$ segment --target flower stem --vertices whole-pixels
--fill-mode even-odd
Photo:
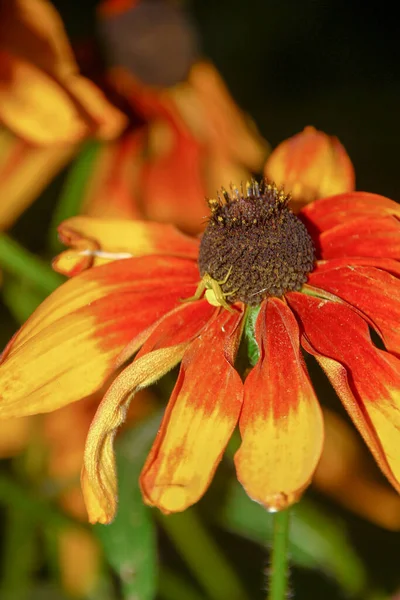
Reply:
[[[247,596],[235,572],[211,537],[203,526],[194,509],[190,509],[181,513],[167,516],[157,513],[158,520],[207,595],[210,600],[244,600]]]
[[[289,522],[289,509],[275,513],[274,519],[273,544],[269,585],[268,600],[283,600],[286,598],[288,574],[288,556]]]
[[[63,277],[52,271],[51,267],[25,249],[4,233],[0,233],[0,266],[7,272],[32,284],[39,290],[47,294],[51,293],[56,288],[64,281]]]

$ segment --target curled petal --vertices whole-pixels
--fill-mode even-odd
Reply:
[[[187,258],[197,259],[198,251],[198,241],[181,233],[171,225],[167,225],[142,221],[134,221],[111,219],[99,219],[82,216],[77,216],[64,221],[59,228],[59,235],[62,242],[66,245],[71,245],[72,249],[64,252],[54,259],[53,266],[57,271],[69,276],[76,275],[87,268],[134,256],[159,255],[179,256]]]
[[[307,224],[316,232],[321,232],[326,231],[338,225],[347,223],[356,219],[382,217],[388,215],[395,215],[400,216],[400,206],[395,202],[385,197],[376,194],[361,192],[350,192],[321,199],[304,207],[300,214]]]
[[[387,352],[377,349],[371,342],[367,323],[348,306],[294,292],[287,295],[289,304],[298,316],[304,330],[303,347],[310,353],[314,355],[325,372],[382,470],[394,487],[400,492],[400,456],[398,451],[400,440],[400,360]]]
[[[316,244],[322,258],[325,259],[345,257],[360,257],[400,259],[400,222],[395,216],[387,216],[362,218],[338,225],[321,234]]]
[[[256,337],[260,350],[260,359],[245,381],[243,409],[239,421],[242,443],[235,457],[237,475],[249,496],[270,510],[280,510],[297,501],[301,493],[309,483],[321,455],[323,440],[323,423],[321,411],[300,352],[298,324],[290,308],[282,300],[272,298],[263,304],[256,325]]]
[[[90,270],[64,284],[45,300],[16,335],[5,350],[0,368],[0,418],[26,415],[38,412],[47,412],[82,398],[100,388],[117,367],[119,354],[129,344],[133,352],[140,347],[158,320],[178,304],[180,298],[188,297],[194,293],[198,276],[197,269],[192,261],[175,258],[145,257],[139,259],[128,259]]]
[[[332,137],[309,126],[300,133],[282,142],[272,153],[265,166],[265,176],[277,184],[285,186],[285,191],[290,192],[296,205],[300,207],[314,200],[335,194],[353,191],[355,186],[355,175],[353,166],[345,149],[336,137]]]
[[[197,501],[205,492],[238,420],[242,401],[242,383],[233,363],[240,335],[241,312],[233,315],[224,311],[212,321],[185,353],[178,378],[158,434],[143,469],[140,482],[145,501],[166,513],[182,511]]]
[[[117,430],[124,421],[131,400],[137,391],[153,383],[180,361],[189,342],[204,326],[214,310],[205,300],[197,303],[183,305],[164,318],[145,344],[133,363],[125,369],[113,383],[100,405],[93,421],[87,438],[82,476],[82,485],[86,504],[91,522],[109,523],[115,515],[117,500],[117,477],[113,444]]]
[[[380,334],[388,350],[400,354],[400,332],[399,328],[400,316],[400,279],[386,272],[373,267],[365,266],[351,265],[311,272],[308,280],[309,284],[327,291],[336,295],[361,311],[375,327]]]

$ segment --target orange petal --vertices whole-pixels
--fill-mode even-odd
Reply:
[[[268,152],[268,145],[258,132],[255,125],[238,107],[218,71],[212,63],[204,61],[194,63],[190,71],[187,83],[174,88],[170,91],[186,123],[199,139],[204,142],[208,149],[224,156],[233,163],[256,172],[261,170]],[[240,180],[231,180],[239,184]],[[211,193],[215,195],[216,187]]]
[[[20,453],[27,445],[33,429],[33,423],[31,418],[27,417],[23,418],[16,418],[3,421],[1,425],[0,448],[0,458],[6,458]]]
[[[377,217],[383,217],[387,215],[395,215],[400,216],[400,206],[395,202],[385,197],[376,194],[361,192],[352,192],[321,199],[304,207],[300,214],[313,231],[318,232],[326,231],[338,225],[345,224],[353,220],[369,217],[373,219]]]
[[[87,438],[82,476],[82,485],[90,521],[106,523],[111,521],[115,515],[117,502],[117,478],[113,444],[116,432],[125,419],[130,402],[137,391],[152,384],[180,361],[189,342],[205,325],[215,310],[205,300],[195,303],[183,305],[165,317],[154,331],[132,364],[125,369],[113,383],[100,405],[92,424]]]
[[[322,270],[317,270],[310,274],[308,281],[310,285],[320,288],[334,294],[359,309],[376,328],[381,335],[387,349],[392,352],[400,353],[400,280],[392,275],[376,268],[365,266],[352,265]]]
[[[87,597],[93,595],[99,582],[101,557],[99,545],[94,535],[90,530],[86,530],[81,527],[70,527],[61,530],[58,535],[60,576],[63,587],[71,597],[80,598]]]
[[[341,505],[380,526],[392,530],[400,530],[400,496],[384,481],[380,482],[379,471],[369,459],[367,449],[363,444],[355,429],[330,410],[324,409],[325,438],[322,455],[313,478],[313,485],[319,490],[333,498]]]
[[[326,259],[330,258],[349,257],[377,257],[398,259],[400,256],[400,222],[395,216],[376,216],[357,219],[337,226],[324,232],[320,235],[316,245],[322,258]]]
[[[247,377],[244,388],[244,401],[239,423],[242,439],[242,444],[235,457],[237,476],[250,497],[272,511],[280,510],[297,501],[311,479],[321,454],[324,436],[321,410],[307,372],[299,347],[299,329],[293,313],[282,300],[272,298],[263,303],[256,325],[256,336],[261,355],[261,359]]]
[[[0,3],[0,38],[3,48],[9,52],[33,62],[39,68],[55,76],[63,77],[78,73],[78,68],[61,19],[51,2],[44,0],[12,0]]]
[[[99,219],[82,216],[77,216],[64,221],[59,228],[60,239],[66,245],[70,245],[74,248],[61,253],[53,262],[54,269],[68,276],[76,275],[86,268],[133,256],[155,255],[164,255],[188,257],[196,260],[198,255],[198,241],[181,233],[171,225],[167,225],[141,221],[132,221],[112,219]]]
[[[118,365],[118,356],[129,343],[133,353],[143,343],[147,331],[166,313],[176,306],[181,298],[188,297],[194,293],[199,275],[194,262],[176,258],[143,258],[139,259],[128,259],[90,270],[64,284],[45,300],[16,335],[4,352],[0,372],[0,414],[2,418],[50,411],[87,396],[102,386]]]
[[[400,360],[387,352],[377,349],[371,342],[367,323],[348,306],[294,292],[287,295],[288,302],[300,319],[304,330],[304,338],[303,345],[307,351],[315,356],[327,375],[382,470],[394,487],[400,492],[400,455],[398,451],[400,440]]]
[[[238,420],[242,402],[242,383],[233,363],[241,332],[240,324],[242,313],[232,314],[223,311],[193,343],[184,355],[178,379],[171,397],[160,429],[141,474],[142,492],[146,503],[156,506],[165,513],[182,511],[197,501],[205,493]]]
[[[84,195],[82,212],[93,217],[110,218],[138,219],[143,218],[144,213],[139,201],[138,176],[144,160],[143,153],[145,149],[146,134],[145,127],[127,131],[116,140],[100,146],[93,167],[89,173]]]
[[[23,211],[30,205],[53,178],[67,163],[76,151],[76,145],[64,145],[56,148],[40,147],[35,147],[16,137],[3,128],[0,132],[0,181],[2,193],[2,200],[0,204],[0,230],[10,227]]]
[[[0,118],[11,130],[24,139],[34,144],[74,143],[91,134],[97,133],[101,137],[107,139],[118,134],[126,123],[126,119],[122,113],[111,105],[99,89],[87,79],[74,75],[64,81],[58,81],[31,63],[15,55],[0,50]]]
[[[316,199],[340,193],[353,191],[355,186],[355,175],[353,166],[345,149],[336,137],[329,136],[309,125],[300,133],[282,142],[270,155],[265,166],[265,176],[279,185],[283,185],[286,191],[291,193],[294,201],[299,207]]]

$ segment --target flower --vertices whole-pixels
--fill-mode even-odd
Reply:
[[[265,176],[280,185],[284,185],[286,190],[292,194],[292,207],[295,203],[299,209],[306,204],[317,199],[336,194],[354,191],[355,185],[355,175],[352,163],[345,149],[336,137],[329,136],[309,125],[300,133],[282,142],[272,153],[266,163],[264,170]]]
[[[94,134],[103,139],[110,139],[116,136],[126,124],[126,116],[109,103],[103,93],[89,80],[80,74],[59,15],[50,2],[43,0],[10,0],[0,4],[0,120],[12,131],[32,144],[72,144]]]
[[[6,348],[0,368],[0,414],[2,418],[50,411],[85,397],[101,388],[107,390],[91,424],[86,443],[82,484],[90,521],[106,523],[113,519],[117,504],[117,477],[112,443],[136,391],[150,385],[181,361],[180,371],[160,428],[140,477],[144,500],[166,512],[182,511],[203,496],[238,422],[243,442],[235,457],[237,475],[250,497],[272,510],[279,510],[296,501],[309,483],[321,455],[324,435],[322,414],[300,350],[300,345],[320,363],[386,477],[399,490],[400,467],[398,453],[400,367],[399,354],[399,209],[395,202],[377,195],[358,192],[343,194],[310,203],[296,217],[288,207],[288,197],[274,185],[251,183],[245,192],[234,189],[210,200],[211,218],[200,243],[164,225],[140,222],[110,222],[79,217],[67,221],[61,228],[61,235],[71,240],[76,248],[61,256],[55,267],[70,273],[81,272],[62,286],[43,303]],[[235,357],[243,330],[253,332],[260,358],[243,383],[235,367]],[[378,333],[386,347],[385,351],[371,341],[369,326]]]

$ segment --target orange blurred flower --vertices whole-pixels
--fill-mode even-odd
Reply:
[[[291,193],[293,201],[300,208],[311,201],[331,195],[353,191],[355,187],[355,175],[352,163],[344,148],[336,137],[330,136],[309,126],[300,133],[282,142],[271,154],[265,166],[264,172],[266,177],[274,181],[279,185],[284,185],[286,190]]]
[[[101,138],[108,139],[116,136],[126,124],[126,117],[109,102],[101,91],[88,79],[80,75],[61,20],[53,5],[46,0],[0,0],[0,121],[25,140],[36,144],[75,143],[90,135],[97,135]]]
[[[140,478],[145,501],[167,512],[183,510],[203,496],[238,421],[243,441],[235,459],[237,475],[250,496],[274,511],[294,502],[309,483],[320,458],[324,436],[321,412],[300,352],[300,344],[320,363],[385,475],[398,491],[400,472],[397,450],[400,376],[399,349],[399,238],[398,205],[387,198],[365,193],[348,193],[310,203],[296,218],[287,206],[287,197],[273,185],[252,183],[244,193],[235,189],[209,201],[211,217],[201,243],[160,224],[121,222],[121,235],[118,239],[119,225],[79,217],[78,249],[61,258],[58,266],[74,273],[90,265],[81,258],[111,262],[83,271],[52,294],[12,340],[4,354],[0,372],[1,393],[0,412],[1,418],[56,410],[98,390],[115,375],[96,413],[87,436],[82,483],[91,522],[110,522],[116,511],[117,487],[113,442],[135,392],[152,383],[182,360],[181,369],[162,424]],[[244,325],[248,330],[255,317],[255,337],[261,357],[243,384],[233,365]],[[371,325],[383,339],[387,351],[376,348],[368,334]],[[71,240],[75,220],[63,226]],[[86,252],[83,246],[86,226],[89,240]],[[134,360],[117,376],[118,370],[135,356]],[[120,261],[121,253],[133,255]]]

